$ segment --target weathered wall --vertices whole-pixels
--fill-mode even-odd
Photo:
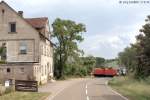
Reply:
[[[35,57],[34,52],[35,40],[28,39],[24,40],[23,41],[27,43],[27,54],[20,54],[20,49],[19,51],[20,46],[20,42],[21,44],[22,40],[15,39],[17,40],[13,40],[5,41],[0,40],[0,45],[1,47],[2,43],[6,43],[7,51],[7,62],[34,62],[35,61],[34,58]]]
[[[3,3],[1,3],[0,6],[0,43],[5,42],[6,42],[7,49],[8,62],[15,62],[13,61],[22,62],[26,62],[31,61],[29,62],[35,61],[33,62],[38,62],[39,58],[39,40],[39,35],[37,31],[24,20],[24,19],[17,15],[17,13],[11,9],[6,5]],[[29,51],[27,55],[20,55],[18,52],[18,42],[22,40],[29,40],[28,43],[29,43],[28,46]],[[16,31],[15,33],[11,33],[10,31],[9,24],[11,22],[16,22]]]
[[[34,80],[33,69],[34,64],[30,63],[15,63],[13,64],[0,64],[0,80],[14,79],[13,78],[15,77],[16,80]],[[10,72],[8,72],[8,69],[10,69]]]
[[[42,41],[41,39],[40,44],[40,55],[41,55],[40,59],[41,73],[40,72],[41,81],[47,81],[47,79],[51,77],[52,79],[53,75],[53,50],[51,45],[49,41],[45,40],[47,41]]]

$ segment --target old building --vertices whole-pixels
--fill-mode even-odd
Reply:
[[[47,17],[35,18],[24,18],[23,13],[23,11],[19,11],[17,12],[12,8],[5,2],[1,0],[0,5],[0,64],[0,80],[3,80],[15,78],[17,80],[37,80],[37,81],[42,83],[46,83],[49,78],[50,80],[53,76],[53,52],[52,45],[50,41],[50,29],[49,22]]]

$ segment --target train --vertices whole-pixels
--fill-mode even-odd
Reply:
[[[93,73],[94,76],[106,76],[113,77],[118,75],[118,73],[117,69],[109,68],[94,68],[92,73]]]

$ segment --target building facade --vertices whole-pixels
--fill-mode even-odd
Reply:
[[[3,80],[15,78],[17,80],[35,80],[42,83],[46,83],[47,81],[53,77],[53,51],[52,44],[50,41],[50,29],[49,22],[47,17],[35,18],[24,18],[23,15],[23,11],[19,11],[17,12],[12,8],[5,2],[1,0],[0,5],[0,64],[0,80]]]

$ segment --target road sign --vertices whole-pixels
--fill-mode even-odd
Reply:
[[[9,87],[10,85],[10,81],[8,80],[6,81],[5,82],[5,87]]]

